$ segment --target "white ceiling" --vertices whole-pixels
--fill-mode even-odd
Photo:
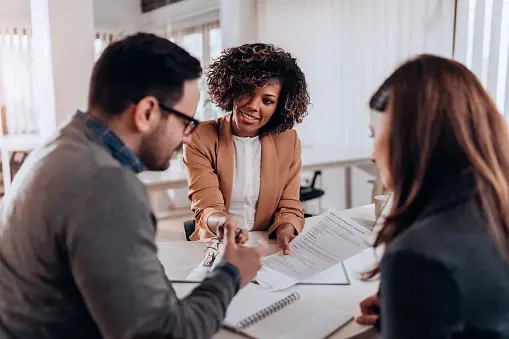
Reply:
[[[131,25],[136,23],[141,13],[139,0],[94,0],[95,23],[97,28],[112,29],[121,25]],[[30,25],[30,0],[0,0],[0,26],[7,25]]]

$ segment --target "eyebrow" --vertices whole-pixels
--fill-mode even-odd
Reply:
[[[272,94],[267,93],[263,95],[266,96],[270,96],[274,98],[276,98],[276,96]]]

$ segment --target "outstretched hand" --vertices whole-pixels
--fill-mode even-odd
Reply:
[[[282,250],[284,255],[289,255],[290,253],[290,243],[295,237],[295,230],[292,224],[287,223],[279,226],[276,230],[277,244],[278,248]]]
[[[223,260],[235,266],[239,272],[241,282],[240,286],[243,287],[255,277],[262,264],[262,258],[268,253],[268,243],[260,240],[258,245],[254,247],[246,247],[237,243],[236,237],[237,227],[234,223],[224,223],[225,241],[225,247],[223,256]]]

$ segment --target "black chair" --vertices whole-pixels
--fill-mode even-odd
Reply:
[[[194,218],[193,220],[184,221],[184,229],[185,237],[187,241],[190,241],[190,237],[194,232],[196,227]]]
[[[315,188],[316,181],[318,177],[322,175],[322,173],[320,170],[316,171],[315,171],[310,185],[308,186],[301,186],[300,189],[300,201],[304,203],[305,202],[320,198],[321,197],[325,194],[324,190],[318,189],[320,188]],[[305,218],[309,217],[313,216],[313,215],[305,213]],[[319,205],[319,209],[321,209],[320,206],[320,202]]]

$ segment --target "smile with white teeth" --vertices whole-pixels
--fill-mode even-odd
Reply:
[[[249,120],[253,120],[252,121],[258,120],[258,118],[253,117],[244,113],[245,112],[241,112],[242,116]]]

